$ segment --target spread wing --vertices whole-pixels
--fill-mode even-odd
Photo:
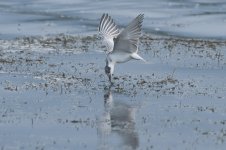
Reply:
[[[138,51],[138,45],[139,39],[141,35],[141,28],[144,16],[143,14],[140,14],[131,22],[129,24],[118,36],[115,40],[114,38],[114,47],[113,51],[116,52],[120,51],[124,52],[133,53]]]
[[[108,51],[112,51],[114,46],[114,41],[113,39],[117,37],[119,34],[119,30],[111,17],[107,14],[103,14],[100,21],[99,28],[98,27],[99,32],[103,39],[103,43],[104,42],[106,46]]]

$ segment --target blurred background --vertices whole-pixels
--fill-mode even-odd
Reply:
[[[74,34],[84,34],[92,32],[96,32],[100,17],[104,13],[109,13],[115,20],[118,25],[125,27],[129,21],[140,13],[145,13],[144,26],[144,31],[149,32],[154,34],[169,35],[188,37],[211,38],[216,39],[226,39],[226,0],[143,0],[139,1],[135,0],[116,0],[112,1],[108,0],[48,0],[0,0],[0,39],[19,37],[18,36],[42,35],[63,33]]]

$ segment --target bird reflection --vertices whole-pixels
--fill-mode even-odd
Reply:
[[[103,114],[100,118],[98,132],[99,137],[100,135],[100,149],[110,149],[113,147],[112,143],[117,143],[117,145],[113,145],[122,148],[128,149],[132,149],[133,150],[138,148],[139,144],[138,134],[137,133],[135,129],[135,116],[136,110],[137,108],[117,99],[113,100],[113,98],[111,88],[109,88],[106,92],[104,96],[104,108],[105,110]],[[113,135],[117,135],[116,139],[112,138],[116,136]]]

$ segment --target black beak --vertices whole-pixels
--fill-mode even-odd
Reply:
[[[112,83],[112,78],[111,74],[108,74],[109,82]]]
[[[106,64],[105,68],[105,72],[107,75],[109,79],[109,81],[112,85],[112,76],[110,72],[110,66],[109,68]]]

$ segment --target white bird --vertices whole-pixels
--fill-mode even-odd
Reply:
[[[101,36],[102,36],[108,50],[108,52],[106,60],[105,73],[106,73],[108,77],[110,82],[112,83],[111,79],[114,71],[115,64],[118,63],[123,63],[128,61],[132,59],[145,61],[142,57],[137,54],[138,50],[138,47],[139,39],[141,35],[141,28],[144,16],[143,14],[138,15],[134,20],[132,20],[126,28],[120,32],[117,26],[114,22],[112,18],[107,14],[103,14],[100,21],[99,28],[99,32]]]

